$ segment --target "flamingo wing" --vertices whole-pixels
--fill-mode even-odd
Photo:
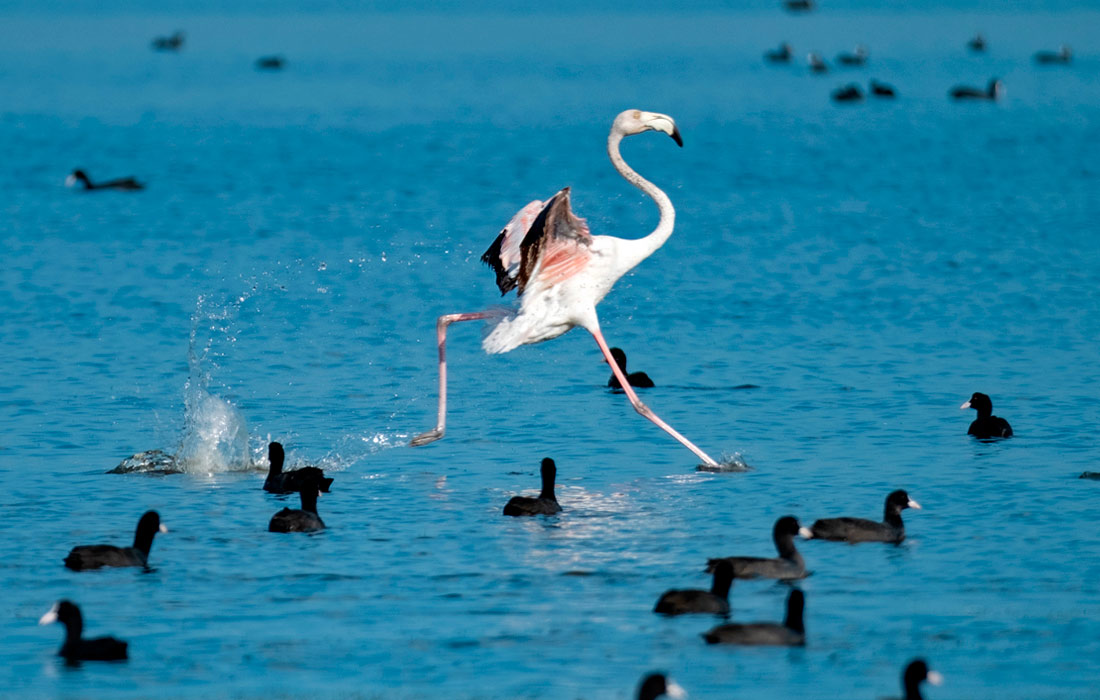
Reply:
[[[522,260],[521,245],[532,224],[543,208],[543,202],[535,200],[526,205],[511,219],[481,258],[482,262],[488,264],[495,272],[497,285],[503,295],[516,287]]]
[[[590,259],[591,234],[585,220],[578,217],[571,210],[569,195],[570,190],[567,186],[548,201],[531,224],[520,246],[521,260],[517,281],[520,296],[533,279],[549,285],[559,283],[583,269]]]

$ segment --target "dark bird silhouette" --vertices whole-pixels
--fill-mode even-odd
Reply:
[[[714,567],[712,587],[710,591],[694,589],[673,589],[662,594],[656,604],[654,612],[671,616],[692,613],[703,613],[728,615],[730,611],[728,597],[733,581],[733,567],[728,561],[719,560]]]
[[[968,430],[968,434],[980,439],[1007,438],[1013,435],[1012,428],[1005,419],[992,415],[992,403],[990,397],[980,392],[975,392],[969,400],[960,406],[960,409],[972,408],[977,411],[978,416],[971,424]]]
[[[864,100],[864,96],[861,90],[857,84],[852,83],[845,86],[840,87],[833,91],[831,96],[834,102],[856,102]]]
[[[768,62],[777,63],[789,63],[791,59],[793,51],[789,43],[783,42],[775,49],[765,52],[764,57]]]
[[[542,483],[542,490],[538,497],[513,496],[503,508],[503,515],[516,516],[553,515],[563,510],[558,503],[554,492],[556,475],[556,466],[554,460],[545,457],[541,463],[540,471]]]
[[[625,375],[630,386],[637,388],[653,388],[655,385],[651,378],[644,372],[636,372],[627,374],[627,359],[624,351],[618,348],[610,348],[610,352],[616,363]],[[622,389],[621,383],[613,373],[608,381],[607,386],[613,389]]]
[[[852,53],[844,53],[838,54],[836,61],[843,66],[854,67],[862,66],[866,64],[869,54],[865,46],[861,45],[857,45]]]
[[[916,659],[909,663],[902,674],[902,687],[904,691],[904,700],[923,700],[920,685],[926,680],[933,685],[940,685],[943,681],[943,675],[929,668],[923,659]]]
[[[272,71],[281,70],[286,67],[286,59],[280,55],[271,55],[269,56],[260,57],[255,63],[255,67],[259,70],[268,70]]]
[[[750,578],[799,579],[807,576],[804,560],[795,547],[794,536],[801,534],[808,539],[813,535],[809,529],[802,527],[794,516],[785,516],[778,519],[773,528],[773,540],[779,556],[775,558],[749,557],[729,557],[708,559],[706,572],[713,572],[719,562],[728,562],[732,566],[734,578]]]
[[[967,42],[967,46],[970,51],[977,53],[985,52],[987,47],[986,41],[982,35],[983,34],[978,33]]]
[[[801,646],[805,645],[804,612],[804,595],[801,590],[793,589],[788,596],[784,624],[769,622],[743,623],[730,623],[717,626],[702,635],[707,644],[763,645],[788,646]]]
[[[895,490],[888,495],[885,502],[883,522],[878,522],[862,518],[844,517],[815,520],[810,529],[814,539],[820,539],[853,543],[862,542],[878,542],[899,543],[905,539],[904,525],[901,516],[901,511],[907,508],[921,509],[921,505],[910,499],[905,490]]]
[[[169,36],[159,36],[154,38],[151,45],[154,50],[163,51],[180,51],[184,42],[184,33],[181,31],[177,31]]]
[[[662,697],[667,697],[673,700],[682,700],[688,696],[683,688],[662,673],[651,673],[644,677],[639,687],[637,695],[638,700],[655,700]]]
[[[306,480],[300,490],[301,509],[295,509],[283,508],[272,517],[269,524],[269,531],[285,533],[294,532],[311,532],[324,529],[325,525],[318,515],[317,508],[317,501],[320,495],[320,488],[319,479],[315,476]]]
[[[813,10],[815,6],[814,0],[784,0],[784,8],[789,11],[795,13],[808,12]]]
[[[1067,64],[1072,62],[1072,51],[1068,45],[1062,44],[1057,52],[1047,51],[1039,51],[1034,56],[1035,62],[1039,64]]]
[[[148,511],[140,519],[136,529],[132,547],[119,547],[107,544],[75,546],[64,559],[64,566],[75,571],[88,570],[104,567],[146,567],[154,536],[159,532],[164,533],[169,531],[160,521],[159,514],[155,511]]]
[[[819,54],[815,52],[810,52],[807,56],[807,63],[812,73],[822,74],[828,72],[828,66]]]
[[[114,661],[127,659],[127,643],[112,637],[89,639],[82,639],[83,621],[79,607],[67,600],[60,600],[49,611],[40,618],[39,625],[60,622],[66,627],[66,639],[57,654],[70,663],[77,663],[81,661]]]
[[[132,177],[121,178],[99,183],[93,183],[83,170],[77,169],[72,172],[66,179],[66,186],[73,187],[79,183],[83,185],[83,190],[104,190],[108,189],[123,190],[140,190],[144,189],[144,185]]]
[[[992,78],[985,90],[969,86],[957,86],[952,88],[949,93],[952,98],[956,100],[982,100],[995,101],[1000,99],[1003,95],[1004,91],[1003,84],[999,79]]]
[[[285,454],[283,446],[278,442],[270,442],[269,447],[269,470],[263,486],[263,490],[274,493],[290,493],[300,491],[303,485],[310,481],[316,481],[321,491],[328,492],[333,480],[324,476],[323,470],[317,467],[308,466],[295,470],[283,472]]]
[[[885,98],[892,98],[896,96],[896,91],[891,85],[880,82],[876,80],[870,80],[870,93],[876,97]]]

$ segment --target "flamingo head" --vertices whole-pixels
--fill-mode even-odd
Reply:
[[[612,127],[612,133],[616,132],[622,136],[628,136],[652,130],[667,133],[679,146],[683,146],[682,138],[674,120],[670,117],[663,114],[632,109],[624,111],[617,116]]]

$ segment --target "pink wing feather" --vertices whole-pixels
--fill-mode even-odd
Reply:
[[[519,293],[521,296],[532,278],[549,285],[564,281],[584,268],[591,257],[590,249],[592,237],[585,221],[572,213],[570,202],[570,188],[566,187],[549,200],[533,222],[521,246],[522,262],[518,278]]]
[[[544,204],[536,200],[527,205],[510,220],[481,259],[494,269],[502,295],[517,287],[521,296],[532,278],[547,284],[555,284],[567,279],[584,268],[590,257],[589,247],[593,241],[586,222],[572,213],[567,186]]]
[[[531,225],[543,208],[543,202],[535,200],[526,205],[510,220],[484,255],[481,260],[492,267],[496,273],[498,286],[502,295],[515,288],[522,260],[521,245]]]

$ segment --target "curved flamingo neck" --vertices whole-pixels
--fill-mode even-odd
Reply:
[[[672,234],[675,223],[675,210],[668,196],[658,187],[640,175],[626,163],[621,154],[619,147],[624,135],[615,129],[608,136],[608,153],[612,163],[618,172],[629,182],[653,199],[659,208],[660,218],[656,228],[648,235],[638,240],[620,240],[621,251],[620,260],[623,275],[662,246]]]

